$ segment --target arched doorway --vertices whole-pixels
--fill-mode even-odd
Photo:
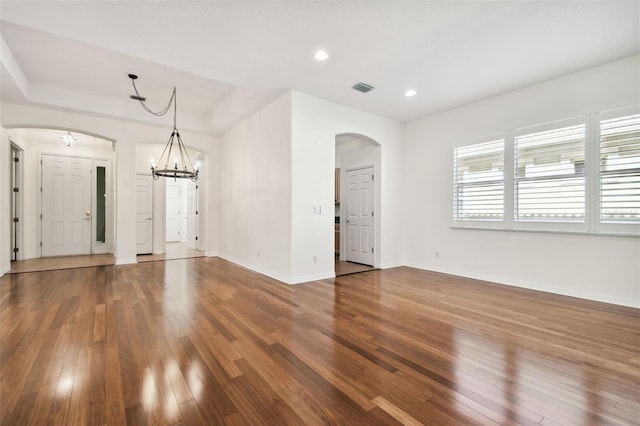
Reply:
[[[376,211],[379,207],[379,187],[376,180],[380,170],[380,145],[369,137],[354,133],[342,133],[335,136],[336,147],[335,152],[335,216],[334,233],[336,261],[336,275],[365,271],[375,268],[377,264],[376,248],[378,244],[379,226]]]

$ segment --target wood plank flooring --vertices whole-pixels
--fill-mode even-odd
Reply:
[[[507,287],[405,267],[367,272],[312,283],[288,286],[218,258],[199,258],[113,267],[109,266],[9,275],[0,278],[0,425],[183,425],[218,424],[271,425],[502,424],[547,425],[638,424],[640,408],[640,310]]]

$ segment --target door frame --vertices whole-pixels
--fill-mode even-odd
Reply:
[[[153,176],[147,173],[136,173],[136,186],[137,184],[137,180],[142,177],[146,178],[150,181],[151,203],[151,219],[152,223],[151,228],[151,251],[148,253],[137,253],[137,230],[136,233],[136,256],[143,254],[156,254],[155,248],[156,240],[156,230],[157,224],[156,215],[156,190],[157,192],[156,184],[157,180],[153,179]],[[136,207],[136,229],[137,227],[137,218],[138,212]]]
[[[10,199],[11,221],[10,226],[11,238],[9,239],[11,244],[10,255],[11,261],[16,260],[23,260],[24,256],[24,223],[25,219],[24,204],[24,150],[9,137],[10,147],[11,174],[10,181]],[[17,181],[19,189],[17,193],[12,190],[15,186],[14,166],[16,157],[18,158],[17,175]],[[16,210],[19,218],[17,223],[12,221]],[[13,251],[14,247],[18,247],[18,252]],[[14,151],[16,154],[14,157]]]
[[[42,152],[37,152],[37,176],[38,188],[40,189],[36,204],[39,214],[37,230],[38,250],[38,257],[42,259],[42,228],[43,224],[42,215],[43,201],[42,203],[43,191],[43,175],[43,156],[51,156],[86,159],[91,160],[92,168],[91,173],[91,203],[92,207],[91,222],[91,255],[101,253],[113,253],[114,246],[113,242],[115,233],[114,220],[114,199],[112,171],[112,160],[108,158],[95,158],[79,155],[62,155],[58,153]],[[98,164],[102,165],[106,165],[106,182],[107,202],[106,207],[107,211],[105,216],[107,229],[106,234],[106,243],[96,251],[95,230],[95,223],[93,219],[96,213],[96,176],[95,169]]]
[[[344,184],[348,181],[346,177],[348,172],[371,168],[374,178],[371,186],[372,190],[373,225],[372,228],[373,262],[373,266],[377,267],[377,252],[378,247],[377,240],[377,234],[376,230],[378,227],[379,215],[376,209],[376,199],[377,194],[376,187],[378,178],[376,168],[374,164],[367,164],[351,167],[345,169],[341,167],[340,172],[340,197],[341,201],[340,212],[340,249],[339,260],[346,261],[347,247],[347,229],[345,220],[348,209],[348,195],[346,192],[348,186]]]

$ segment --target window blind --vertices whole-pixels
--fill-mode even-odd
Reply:
[[[600,223],[627,223],[636,224],[640,223],[640,114],[627,116],[600,121]]]
[[[454,148],[454,220],[462,220],[499,221],[504,219],[504,139],[490,141],[461,147]]]
[[[524,222],[585,222],[585,125],[581,124],[539,132],[524,134],[515,137],[514,142],[514,220]]]

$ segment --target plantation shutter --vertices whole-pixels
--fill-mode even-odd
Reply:
[[[454,220],[501,221],[504,217],[504,139],[492,141],[454,148]]]
[[[584,222],[585,218],[585,125],[581,124],[552,130],[520,135],[515,137],[514,156],[515,167],[514,174],[514,220],[524,222]]]
[[[600,121],[600,223],[627,223],[636,224],[640,223],[640,114],[627,116]]]

